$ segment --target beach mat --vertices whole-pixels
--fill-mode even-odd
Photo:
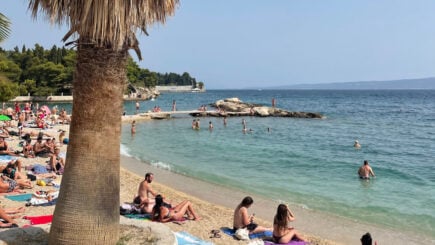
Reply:
[[[23,202],[27,201],[32,198],[32,194],[30,193],[26,193],[26,194],[10,195],[6,195],[5,197],[11,200],[16,201]]]
[[[3,163],[9,162],[9,161],[17,159],[18,158],[13,156],[7,155],[0,155],[0,162]]]
[[[190,234],[184,231],[180,231],[182,232],[176,232],[174,233],[176,237],[178,245],[212,245],[213,243],[207,241],[201,240],[201,239]]]
[[[270,241],[264,241],[264,245],[304,245],[309,244],[308,242],[300,241],[293,240],[288,243],[282,244],[275,243]]]
[[[151,214],[126,214],[122,216],[124,216],[124,217],[132,219],[147,220],[151,220]]]
[[[55,205],[58,199],[59,198],[56,198],[52,200],[45,203],[35,204],[30,205],[33,206],[41,206],[45,207],[46,206],[50,206]]]
[[[52,221],[53,215],[45,215],[43,216],[24,216],[23,218],[30,221],[31,225],[46,224],[51,223]]]
[[[265,231],[260,233],[250,234],[249,237],[250,239],[254,239],[258,238],[260,239],[268,237],[272,237],[273,234],[272,231]],[[234,236],[235,234],[235,233],[232,228],[226,227],[221,228],[222,232],[230,236]]]

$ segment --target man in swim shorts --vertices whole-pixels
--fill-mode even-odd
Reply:
[[[359,177],[362,179],[368,179],[371,177],[369,176],[375,177],[375,175],[367,160],[365,160],[363,165],[359,168],[358,173]]]

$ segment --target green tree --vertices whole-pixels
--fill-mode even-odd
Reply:
[[[123,109],[123,91],[127,82],[126,69],[128,58],[128,49],[133,48],[141,59],[135,32],[138,28],[143,31],[153,22],[164,22],[167,16],[174,13],[178,0],[154,0],[120,1],[94,0],[83,1],[69,0],[30,0],[29,8],[35,18],[39,14],[47,14],[49,19],[58,24],[66,23],[70,24],[70,30],[63,39],[65,41],[75,33],[77,38],[74,42],[77,47],[77,61],[73,79],[74,95],[72,117],[70,128],[70,142],[68,146],[67,162],[49,236],[49,244],[115,244],[119,236],[119,220],[120,156],[121,116]]]
[[[202,82],[198,82],[197,84],[199,89],[203,89],[204,85],[204,83]]]
[[[14,98],[19,95],[18,93],[19,89],[18,85],[15,83],[9,82],[6,77],[0,75],[0,102],[3,102],[8,101]]]

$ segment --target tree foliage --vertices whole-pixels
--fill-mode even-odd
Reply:
[[[4,76],[12,83],[16,84],[20,89],[18,95],[26,95],[41,96],[58,95],[62,93],[66,95],[72,94],[72,83],[76,60],[76,51],[73,49],[60,48],[55,45],[50,49],[45,49],[40,44],[37,44],[31,49],[24,46],[20,49],[16,47],[12,50],[4,50],[0,48],[0,75]],[[127,64],[127,76],[130,83],[137,87],[154,87],[158,85],[174,86],[179,85],[197,87],[197,83],[195,78],[191,77],[189,73],[185,72],[181,75],[174,73],[159,73],[151,71],[147,69],[140,68],[138,64],[130,57]]]

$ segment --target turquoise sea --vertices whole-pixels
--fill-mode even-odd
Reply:
[[[142,101],[140,111],[150,110],[155,106],[159,106],[164,110],[171,110],[172,100],[176,100],[178,110],[191,110],[220,99],[237,97],[246,102],[262,104],[270,106],[272,97],[277,99],[277,107],[294,111],[320,112],[327,117],[322,120],[285,118],[233,117],[228,119],[228,125],[224,127],[222,118],[201,118],[201,130],[191,130],[192,117],[180,115],[169,120],[154,120],[137,124],[137,134],[132,138],[129,124],[123,126],[122,152],[154,165],[191,177],[261,195],[271,199],[285,201],[308,208],[394,229],[413,231],[426,236],[435,237],[435,90],[332,91],[328,90],[217,90],[204,93],[164,93],[154,101]],[[367,181],[358,180],[356,172],[364,160],[368,160],[378,178]],[[243,118],[254,132],[243,134],[241,122]],[[127,102],[125,106],[127,114],[134,114],[134,102]],[[356,139],[363,146],[358,150],[354,149],[353,144]],[[214,125],[214,130],[210,132],[207,127],[210,120]]]
[[[261,104],[270,106],[272,97],[277,99],[277,107],[294,111],[321,112],[327,119],[264,118],[254,117],[230,117],[225,128],[222,118],[201,118],[201,130],[191,130],[192,116],[179,115],[169,120],[155,120],[137,123],[137,135],[131,137],[129,124],[124,124],[121,148],[122,153],[159,167],[194,178],[263,196],[269,199],[283,201],[306,208],[336,215],[358,221],[400,231],[404,230],[435,239],[435,90],[278,90],[216,90],[203,93],[164,93],[154,101],[142,101],[140,109],[141,113],[159,105],[164,111],[171,110],[172,100],[176,100],[178,110],[191,110],[223,98],[237,97],[246,102]],[[363,160],[368,160],[373,168],[377,178],[366,181],[359,180],[356,173]],[[134,114],[134,102],[126,102],[125,107],[127,114]],[[245,135],[242,131],[242,119],[246,120],[247,126],[254,131]],[[354,149],[353,144],[356,139],[363,146],[358,150]],[[210,120],[215,125],[212,132],[207,127]]]

